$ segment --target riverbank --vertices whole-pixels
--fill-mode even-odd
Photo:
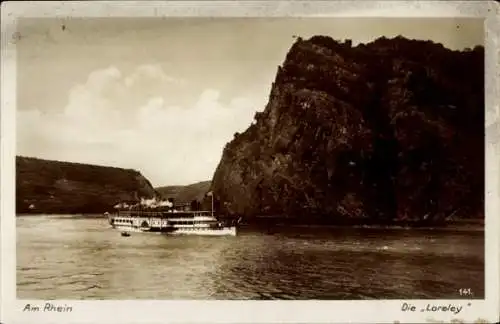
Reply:
[[[303,224],[302,225],[280,224],[270,224],[266,226],[259,224],[241,224],[240,227],[247,228],[264,228],[268,229],[277,228],[289,228],[320,229],[359,229],[382,230],[409,230],[416,231],[414,230],[423,231],[452,231],[475,232],[483,232],[485,228],[485,225],[463,226],[457,225],[435,226],[417,226],[413,227],[409,226],[387,225],[354,225],[350,226],[344,225],[323,225],[311,224],[307,225]]]
[[[358,223],[344,224],[329,224],[307,223],[296,224],[289,222],[278,222],[274,223],[270,221],[266,222],[257,221],[253,222],[245,222],[238,224],[241,228],[270,230],[287,228],[308,229],[360,229],[383,230],[420,230],[425,231],[429,230],[438,231],[453,231],[476,232],[484,231],[484,220],[470,219],[450,221],[433,226],[432,224],[425,226],[418,224],[416,226],[397,224],[389,224],[385,225],[377,224],[362,224]],[[107,217],[103,214],[43,214],[19,213],[15,217],[31,217],[44,216],[60,218],[77,219],[85,218],[86,219],[104,219]]]
[[[99,213],[77,214],[50,214],[46,213],[44,214],[24,213],[18,213],[17,212],[16,217],[30,217],[45,216],[49,216],[61,218],[90,218],[88,219],[97,218],[108,218],[103,213]]]
[[[408,230],[414,230],[418,229],[425,230],[438,230],[461,231],[484,231],[484,219],[477,218],[463,219],[432,221],[388,221],[385,223],[377,223],[369,219],[340,219],[318,218],[312,217],[306,220],[303,218],[294,218],[268,216],[264,217],[257,217],[253,219],[245,219],[240,225],[242,226],[262,228],[278,227],[299,228],[341,228],[368,229],[387,230],[391,229]]]

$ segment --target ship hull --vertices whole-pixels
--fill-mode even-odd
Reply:
[[[192,229],[182,228],[176,229],[173,231],[165,234],[172,235],[191,235],[214,236],[236,236],[237,232],[235,227],[223,227],[225,228],[215,229]]]
[[[159,234],[164,235],[187,235],[210,236],[237,236],[237,230],[235,226],[230,227],[216,228],[173,228],[151,229],[141,228],[126,226],[121,226],[112,226],[112,228],[122,232],[139,233]]]

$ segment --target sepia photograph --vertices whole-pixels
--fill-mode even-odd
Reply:
[[[402,300],[395,311],[414,312],[416,307],[404,300],[423,300],[416,312],[461,317],[472,302],[485,300],[488,292],[486,230],[486,122],[485,75],[485,19],[480,17],[341,17],[175,16],[86,17],[66,16],[18,18],[10,40],[15,43],[15,131],[13,143],[15,174],[12,208],[15,212],[14,260],[15,299],[39,301],[22,303],[19,313],[73,312],[71,301],[126,300],[228,301],[282,300],[351,301]]]

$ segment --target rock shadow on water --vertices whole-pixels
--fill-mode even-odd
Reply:
[[[259,241],[247,242],[245,247],[227,249],[221,252],[216,270],[214,274],[214,296],[231,296],[236,295],[240,298],[277,299],[399,299],[417,298],[424,299],[458,298],[459,283],[467,282],[468,286],[474,287],[477,299],[484,295],[484,284],[482,260],[470,255],[458,255],[451,253],[443,255],[428,253],[423,249],[414,249],[409,251],[415,240],[423,240],[417,234],[397,233],[390,238],[366,235],[360,230],[336,231],[314,237],[311,233],[301,233],[295,229],[291,232],[259,235],[251,232],[242,235],[242,239],[260,237]],[[450,274],[450,270],[465,263],[473,264],[470,268]],[[406,250],[401,249],[406,245]]]

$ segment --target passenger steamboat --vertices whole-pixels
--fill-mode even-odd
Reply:
[[[219,236],[225,235],[236,236],[237,232],[236,226],[236,222],[230,225],[220,221],[214,216],[213,203],[212,197],[212,211],[195,211],[177,210],[168,204],[170,202],[163,202],[157,203],[153,200],[146,200],[142,199],[141,203],[130,206],[126,204],[119,204],[114,207],[118,211],[113,215],[107,214],[110,225],[115,229],[120,230],[123,236],[130,236],[130,232],[149,233],[155,233],[169,235],[196,235]]]

